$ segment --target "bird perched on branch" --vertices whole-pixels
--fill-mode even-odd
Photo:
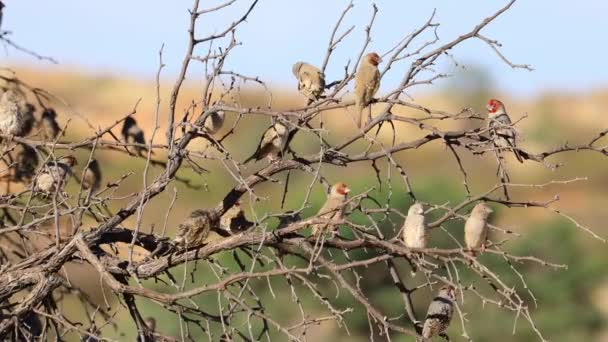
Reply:
[[[454,303],[456,299],[455,288],[450,285],[444,285],[439,291],[436,297],[433,299],[428,308],[426,318],[422,330],[423,342],[427,342],[433,337],[437,336],[445,332],[449,326],[453,315],[454,307]]]
[[[523,164],[523,160],[516,146],[517,133],[514,127],[512,127],[512,122],[506,111],[504,104],[500,101],[496,99],[490,99],[487,104],[489,122],[488,123],[489,133],[495,147],[499,149],[507,149],[512,151],[519,162]]]
[[[301,61],[294,64],[292,68],[292,72],[298,81],[298,89],[301,94],[308,98],[310,103],[320,98],[325,88],[325,76],[321,70],[310,64]]]
[[[59,134],[61,130],[56,120],[57,116],[56,111],[52,108],[46,108],[42,114],[38,126],[38,128],[42,136],[45,141],[54,141]]]
[[[23,116],[23,120],[20,133],[18,135],[23,137],[28,136],[31,132],[36,122],[36,117],[35,119],[34,113],[36,109],[35,106],[30,103],[26,103],[24,109]]]
[[[350,190],[346,184],[341,182],[333,185],[331,189],[328,197],[325,203],[318,212],[317,217],[321,219],[336,221],[342,220],[344,218],[345,206],[347,200],[347,196]],[[338,226],[327,223],[320,223],[312,225],[312,235],[315,236],[328,232],[335,232]]]
[[[246,219],[245,214],[240,204],[240,201],[238,201],[220,217],[220,228],[233,234],[245,231],[252,227],[254,224]]]
[[[243,162],[246,163],[254,159],[257,161],[266,157],[271,162],[281,157],[286,146],[289,135],[288,128],[283,124],[277,121],[275,124],[266,129],[259,143],[255,152]]]
[[[199,246],[204,243],[212,229],[217,229],[219,224],[218,220],[214,216],[210,211],[201,209],[192,211],[185,221],[179,225],[174,242],[177,245],[186,248]]]
[[[137,144],[144,145],[146,144],[143,130],[137,125],[137,121],[133,118],[129,116],[124,120],[121,132],[124,142],[130,144]],[[148,148],[141,146],[135,146],[134,149],[136,150],[137,154],[141,156]]]
[[[0,133],[7,135],[11,137],[20,135],[25,118],[24,119],[24,114],[26,107],[25,95],[17,88],[8,88],[0,97]]]
[[[27,145],[23,144],[17,144],[15,147],[15,164],[13,168],[13,177],[15,181],[22,182],[30,182],[34,176],[36,172],[38,166],[39,160],[36,150]]]
[[[469,249],[469,254],[472,256],[476,256],[476,252],[472,249],[476,249],[480,248],[484,251],[489,229],[487,223],[488,219],[493,210],[483,202],[477,204],[473,209],[468,219],[466,220],[464,228],[464,235],[466,247]]]
[[[363,110],[368,106],[369,106],[380,85],[380,74],[378,67],[382,60],[380,56],[377,53],[373,52],[364,56],[359,66],[355,76],[355,105],[356,113],[358,117],[357,127],[362,127],[363,115]],[[371,121],[371,105],[368,112],[368,121]]]
[[[420,203],[415,203],[408,209],[408,214],[404,223],[402,236],[406,247],[411,248],[426,248],[427,244],[427,230],[424,213],[424,206]]]
[[[96,159],[92,159],[85,169],[82,180],[82,185],[84,189],[88,190],[90,189],[92,193],[99,189],[101,182],[101,172],[98,161]]]
[[[78,164],[75,156],[70,155],[59,158],[57,161],[50,161],[45,164],[35,181],[35,190],[36,190],[48,193],[54,191],[62,192],[68,180],[72,174],[72,167]]]
[[[217,111],[213,111],[204,119],[203,125],[205,132],[209,134],[209,135],[213,135],[219,131],[222,127],[224,123],[225,117],[225,113],[222,109]]]

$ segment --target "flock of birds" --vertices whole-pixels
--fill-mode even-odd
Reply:
[[[56,112],[50,108],[45,108],[39,118],[35,117],[36,108],[26,101],[26,96],[18,85],[9,83],[0,96],[0,131],[3,135],[5,148],[11,149],[9,165],[11,180],[31,184],[33,191],[49,194],[55,192],[62,194],[77,162],[73,155],[51,158],[39,168],[39,153],[27,143],[16,143],[10,146],[15,136],[21,137],[36,136],[48,142],[57,141],[62,131],[56,120]],[[222,230],[232,234],[248,229],[254,225],[246,219],[243,211],[238,202],[219,219],[206,210],[196,210],[179,226],[174,243],[185,248],[199,246],[206,241],[211,231]],[[368,108],[367,119],[371,121],[371,104],[380,85],[380,74],[378,67],[382,60],[377,53],[369,53],[362,59],[355,76],[355,106],[358,116],[357,125],[361,127],[365,109]],[[503,103],[494,98],[486,103],[489,116],[488,130],[492,142],[498,151],[511,150],[521,163],[522,159],[515,146],[516,134]],[[453,286],[443,286],[430,304],[421,334],[426,339],[442,334],[450,324],[454,308],[455,290]],[[316,215],[325,222],[312,225],[312,235],[318,237],[328,233],[334,235],[338,227],[336,223],[344,219],[345,208],[350,190],[345,183],[334,184],[325,203]],[[464,226],[465,246],[472,256],[485,249],[488,232],[488,219],[493,210],[482,201],[474,207]],[[277,121],[265,131],[255,151],[245,162],[267,158],[271,162],[281,158],[288,142],[289,130],[284,123]],[[407,248],[426,249],[429,231],[425,222],[425,209],[421,203],[415,203],[410,207],[402,229],[402,240]],[[291,70],[298,81],[298,91],[312,103],[322,98],[326,85],[323,71],[310,64],[298,61]],[[127,117],[123,123],[121,134],[125,143],[140,155],[147,150],[143,131],[133,117]],[[94,192],[99,189],[101,182],[101,172],[98,161],[90,159],[83,170],[81,184],[82,188]],[[218,110],[209,114],[199,129],[210,135],[217,133],[223,127],[225,112]]]

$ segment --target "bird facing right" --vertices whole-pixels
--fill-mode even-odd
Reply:
[[[402,236],[406,247],[411,248],[426,248],[427,244],[427,228],[425,223],[424,208],[421,203],[415,203],[408,209],[408,214],[404,223]]]
[[[222,110],[218,110],[210,113],[205,119],[203,125],[205,132],[210,135],[213,135],[219,131],[223,126],[225,118],[225,112]]]
[[[424,339],[423,341],[427,341],[434,337],[439,335],[445,332],[449,326],[453,315],[454,307],[454,303],[456,299],[455,288],[450,285],[444,285],[439,291],[436,297],[433,299],[428,308],[426,317],[421,334]]]
[[[70,155],[59,158],[57,161],[49,161],[44,165],[42,170],[37,177],[35,181],[35,189],[47,193],[54,191],[62,192],[68,180],[72,174],[72,167],[76,165],[77,161],[75,157]]]
[[[90,189],[92,193],[99,189],[101,182],[101,172],[98,161],[96,159],[92,159],[86,168],[85,168],[82,180],[82,185],[84,189],[88,190]]]
[[[377,53],[373,52],[364,56],[359,66],[355,76],[355,103],[356,115],[358,115],[357,122],[358,128],[362,127],[363,117],[363,111],[365,107],[369,106],[380,85],[380,77],[381,77],[378,66],[382,61],[381,57]],[[368,121],[371,121],[371,106],[368,112]]]
[[[137,121],[133,118],[129,116],[124,120],[121,132],[122,137],[125,143],[132,144],[146,145],[143,130],[137,125]],[[137,152],[137,154],[141,156],[147,149],[142,146],[135,146],[134,148]]]
[[[212,228],[216,228],[219,223],[217,219],[215,219],[210,211],[201,209],[193,211],[185,221],[179,225],[174,242],[175,244],[186,248],[199,246],[204,243],[212,229]]]
[[[325,203],[318,212],[318,218],[334,221],[341,220],[344,218],[345,204],[347,199],[347,195],[351,191],[345,183],[340,182],[333,185],[330,191],[330,193]],[[326,232],[336,232],[337,226],[335,225],[324,223],[320,223],[312,226],[312,235],[317,236]]]
[[[465,222],[464,233],[465,243],[467,248],[472,256],[476,256],[476,252],[472,249],[485,249],[485,246],[489,229],[487,223],[489,217],[493,210],[483,202],[480,202],[474,207],[469,217]]]
[[[503,103],[499,100],[495,99],[490,99],[487,104],[486,108],[488,111],[488,117],[489,121],[488,123],[489,133],[493,143],[498,150],[511,150],[519,162],[523,164],[523,160],[519,152],[516,147],[516,143],[517,133],[514,127],[512,127],[512,122]]]
[[[56,111],[52,108],[46,108],[42,114],[40,121],[38,125],[39,130],[42,136],[45,141],[51,141],[56,139],[61,130],[56,120],[57,115]]]
[[[18,136],[22,131],[22,127],[24,119],[23,114],[26,104],[25,98],[22,92],[14,88],[8,88],[0,97],[0,133],[10,136]]]
[[[277,122],[265,131],[259,143],[255,152],[243,162],[245,164],[252,160],[259,160],[264,158],[268,158],[270,162],[271,162],[279,158],[282,154],[284,149],[286,148],[287,140],[289,136],[289,131],[285,125],[279,122]]]
[[[325,76],[321,70],[310,64],[303,62],[297,62],[292,66],[292,71],[298,82],[298,89],[301,94],[308,98],[310,102],[314,101],[320,98],[325,88]]]

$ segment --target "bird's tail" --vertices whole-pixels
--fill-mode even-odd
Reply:
[[[521,163],[523,163],[524,162],[522,157],[518,149],[514,148],[513,147],[513,152],[517,160]]]
[[[257,151],[254,153],[243,162],[243,164],[246,164],[255,159],[257,159],[257,153],[258,155]]]
[[[363,114],[365,106],[361,102],[357,101],[356,102],[355,107],[356,111],[357,123],[357,127],[360,128],[362,127],[363,118]]]

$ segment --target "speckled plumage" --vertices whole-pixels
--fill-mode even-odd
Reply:
[[[24,95],[17,89],[9,88],[0,97],[0,133],[13,136],[19,135],[22,131],[22,127],[24,119],[23,115],[26,104]]]
[[[328,220],[335,221],[344,219],[344,206],[347,199],[347,196],[350,190],[346,184],[342,183],[337,183],[332,186],[329,195],[325,203],[318,212],[318,218]],[[325,233],[329,231],[334,232],[338,227],[334,225],[326,223],[320,223],[312,226],[312,233],[314,236]]]
[[[217,228],[218,222],[208,210],[198,209],[200,210],[194,210],[184,222],[179,225],[174,242],[178,245],[188,248],[189,247],[195,247],[203,244],[209,235],[212,228]]]
[[[51,161],[45,164],[35,180],[35,188],[36,190],[49,193],[56,190],[60,192],[62,191],[72,174],[72,168],[76,163],[76,159],[72,156],[64,156],[55,161]]]
[[[441,288],[435,298],[433,299],[428,308],[426,318],[423,326],[422,333],[423,338],[427,341],[436,336],[445,332],[449,326],[453,315],[455,296],[455,288],[449,285],[446,285]]]

